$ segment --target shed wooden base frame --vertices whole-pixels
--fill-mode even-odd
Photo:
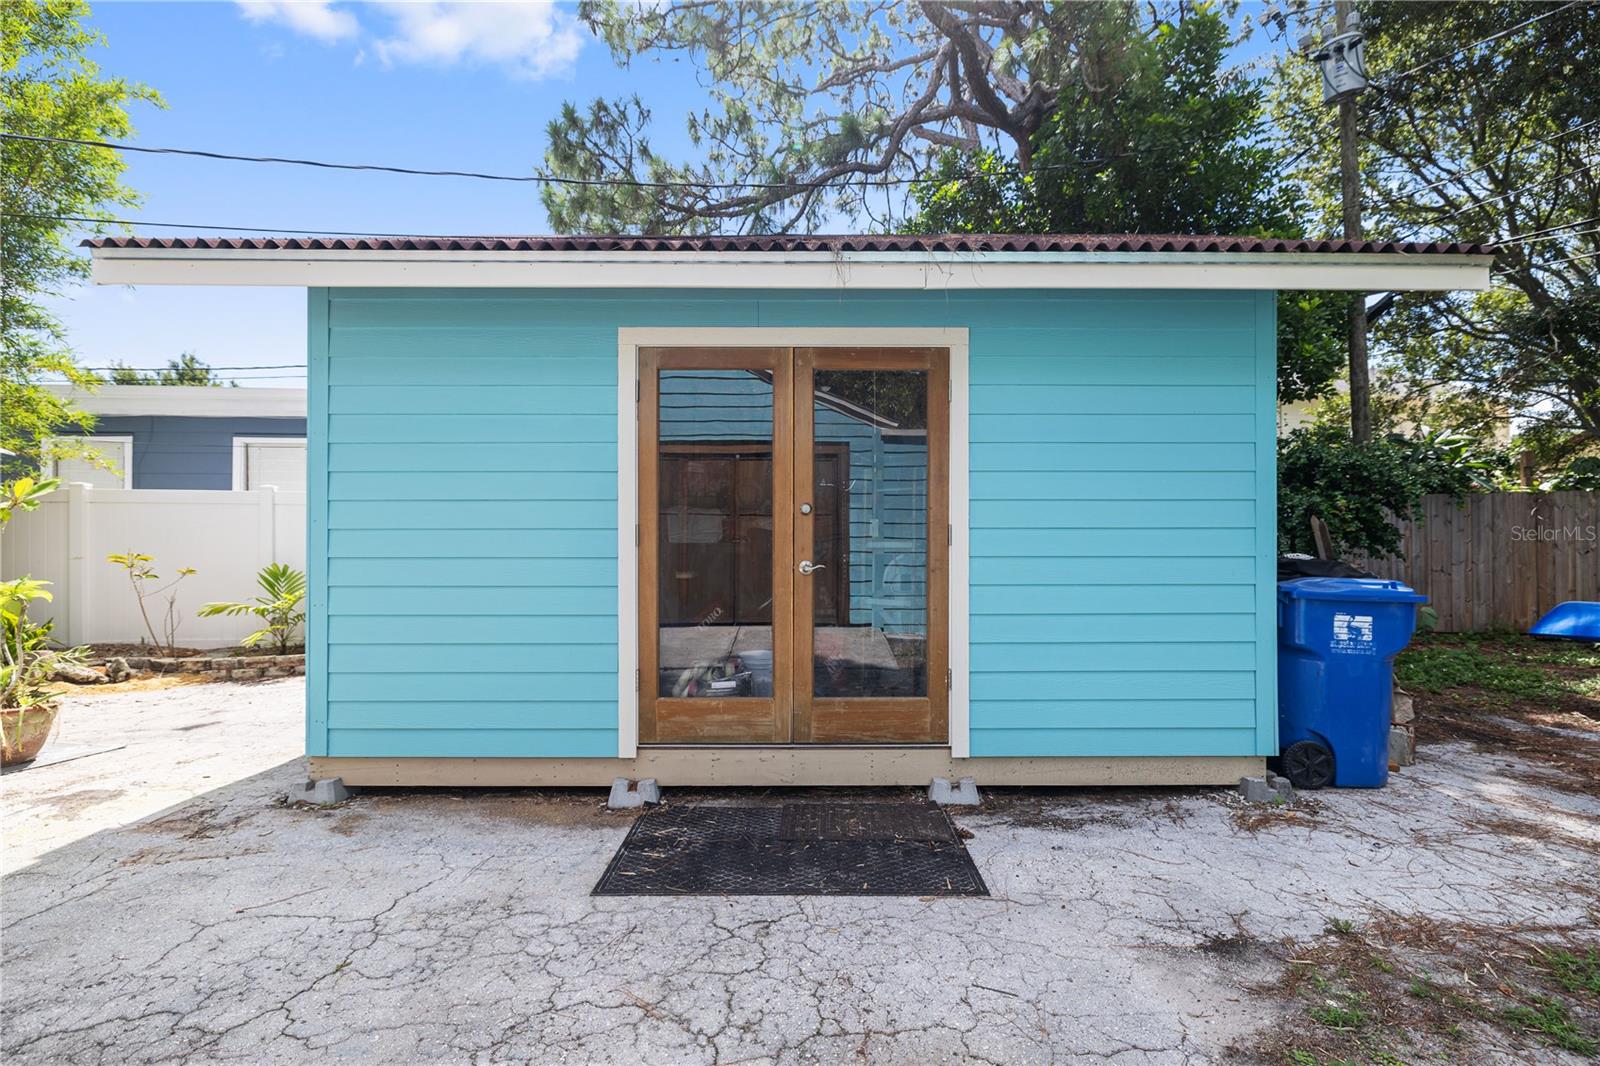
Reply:
[[[312,777],[341,777],[348,785],[434,787],[488,786],[574,787],[607,786],[617,777],[658,779],[664,786],[852,786],[925,785],[934,777],[972,776],[983,786],[1230,785],[1264,771],[1263,757],[1015,757],[955,759],[941,748],[811,748],[668,747],[642,748],[635,759],[557,758],[382,758],[310,757]]]

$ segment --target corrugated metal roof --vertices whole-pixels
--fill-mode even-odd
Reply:
[[[745,253],[776,252],[874,253],[1085,252],[1161,253],[1366,253],[1492,255],[1498,248],[1484,243],[1299,240],[1209,235],[1131,234],[1058,234],[1036,235],[969,234],[911,235],[778,235],[742,236],[663,236],[603,235],[545,236],[239,237],[213,236],[173,237],[103,237],[81,242],[90,248],[279,250],[298,251],[570,252],[593,253],[634,252]]]

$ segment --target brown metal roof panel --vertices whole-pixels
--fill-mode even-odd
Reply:
[[[84,246],[95,248],[276,250],[552,251],[585,253],[682,251],[711,254],[735,252],[918,252],[941,253],[1016,252],[1179,252],[1270,253],[1495,254],[1496,247],[1484,243],[1363,241],[1162,234],[1034,235],[953,234],[909,235],[781,235],[725,236],[595,235],[555,236],[393,236],[361,238],[302,236],[220,237],[102,237],[83,241]]]

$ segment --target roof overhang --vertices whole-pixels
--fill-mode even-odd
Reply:
[[[307,409],[307,394],[305,388],[234,388],[170,385],[102,385],[91,391],[64,384],[44,386],[54,394],[70,401],[74,407],[98,416],[252,417],[305,418]]]
[[[715,251],[578,251],[108,247],[93,247],[93,281],[103,284],[281,286],[312,287],[454,287],[568,289],[644,288],[958,290],[1033,289],[1113,289],[1434,291],[1487,289],[1493,254],[1374,252],[1159,252]]]

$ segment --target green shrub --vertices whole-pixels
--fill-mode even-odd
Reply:
[[[221,602],[205,604],[199,612],[200,617],[228,616],[252,614],[263,621],[263,627],[244,638],[240,643],[247,648],[270,638],[278,654],[286,653],[295,630],[304,622],[307,613],[302,609],[306,588],[305,574],[282,563],[274,563],[262,568],[256,581],[265,594],[249,602]]]
[[[1424,495],[1445,492],[1458,498],[1482,481],[1481,462],[1464,453],[1457,439],[1444,437],[1416,438],[1388,435],[1363,446],[1354,444],[1344,429],[1329,424],[1298,428],[1278,442],[1278,551],[1315,554],[1309,518],[1318,516],[1326,523],[1337,554],[1395,555],[1401,543],[1395,520],[1413,518]]]

